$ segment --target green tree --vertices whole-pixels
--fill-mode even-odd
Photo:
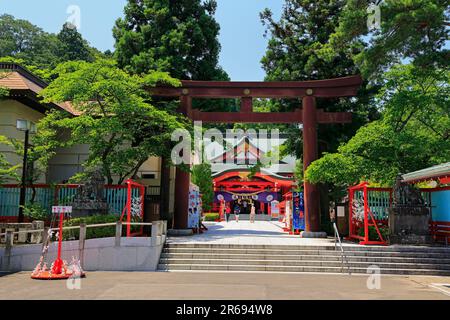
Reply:
[[[0,16],[0,57],[4,57],[9,56],[25,60],[29,64],[44,68],[48,68],[53,65],[57,59],[54,53],[59,45],[56,36],[43,31],[42,29],[25,20],[17,19],[10,15],[5,14]]]
[[[327,154],[321,159],[314,162],[308,169],[306,173],[306,178],[313,183],[326,182],[347,186],[364,180],[388,186],[392,185],[398,173],[405,173],[425,168],[434,165],[450,161],[450,121],[449,80],[450,72],[446,70],[425,71],[411,65],[401,65],[393,68],[390,72],[386,73],[386,81],[378,97],[378,101],[383,111],[383,118],[369,124],[362,128],[358,132],[350,141],[339,148],[338,153]]]
[[[44,98],[44,102],[56,102],[71,101],[81,115],[74,117],[55,111],[48,114],[42,123],[49,140],[53,147],[62,146],[70,146],[76,144],[89,144],[89,157],[84,164],[87,169],[99,167],[107,179],[107,183],[121,183],[128,177],[133,177],[144,162],[151,156],[169,156],[171,148],[165,143],[170,140],[172,131],[178,128],[185,128],[184,119],[157,109],[150,103],[151,99],[146,88],[154,86],[159,82],[176,86],[180,83],[163,72],[151,72],[145,77],[133,76],[117,68],[116,64],[110,60],[99,59],[92,63],[82,61],[68,62],[60,65],[53,71],[56,78],[41,94]],[[55,132],[65,132],[70,139],[54,139]]]
[[[368,0],[348,0],[339,18],[339,24],[329,41],[322,45],[318,55],[328,61],[334,60],[337,52],[344,50],[352,56],[366,78],[371,79],[382,75],[384,71],[403,60],[410,60],[416,67],[425,68],[442,68],[448,66],[449,51],[446,45],[449,33],[449,0],[389,0],[379,1],[380,15],[380,28],[369,28],[368,21],[373,13],[367,8],[376,1]],[[365,42],[363,50],[359,52],[352,52],[346,49],[361,41]]]
[[[192,182],[198,186],[202,195],[203,211],[205,212],[211,210],[211,205],[214,200],[214,192],[212,174],[211,168],[211,164],[207,163],[203,163],[198,165],[193,166],[192,171]]]
[[[0,86],[0,100],[5,97],[8,96],[9,92],[8,88],[4,87],[5,86]],[[0,72],[0,80],[8,76],[8,73],[6,72]]]
[[[97,57],[103,56],[97,49],[90,47],[88,43],[75,28],[70,28],[69,24],[64,24],[62,29],[57,35],[45,32],[40,28],[25,20],[17,19],[10,15],[5,14],[0,16],[0,57],[12,60],[19,61],[31,71],[46,80],[51,80],[48,76],[49,70],[53,69],[59,63],[74,60],[92,61]]]
[[[7,178],[11,178],[18,179],[17,170],[18,170],[20,166],[19,165],[13,166],[8,162],[3,153],[0,153],[0,183],[3,183]],[[8,146],[12,147],[13,146],[11,142],[6,137],[2,136],[0,136],[0,145]]]
[[[185,80],[229,80],[228,76],[218,65],[220,46],[217,38],[220,28],[214,17],[217,4],[215,0],[181,0],[177,1],[163,0],[147,0],[141,1],[129,0],[125,8],[125,17],[117,20],[113,33],[116,40],[116,49],[115,56],[120,67],[137,74],[146,73],[150,70],[168,71],[172,77]]]
[[[67,23],[66,22],[63,26],[62,30],[58,33],[57,37],[59,41],[59,45],[56,53],[59,58],[61,62],[78,60],[82,60],[90,62],[94,61],[94,54],[93,50],[88,43],[77,30],[76,28]]]
[[[340,13],[343,11],[346,1],[310,0],[286,0],[281,17],[279,21],[274,20],[272,12],[267,9],[260,14],[263,23],[267,28],[266,35],[270,36],[266,53],[262,60],[262,64],[265,71],[267,81],[294,81],[319,80],[359,74],[359,70],[346,51],[357,52],[362,51],[362,42],[356,42],[344,50],[336,50],[332,60],[327,60],[318,56],[318,50],[329,41],[330,36],[338,25]],[[343,126],[337,125],[319,127],[319,136],[321,151],[335,151],[340,143],[347,141],[352,137],[358,128],[377,116],[377,112],[371,101],[376,88],[368,89],[364,87],[356,99],[334,99],[318,100],[318,108],[331,112],[338,112],[342,111],[353,112],[354,116],[352,124]],[[284,129],[289,136],[287,152],[295,154],[299,159],[302,155],[302,138],[297,126],[291,125]],[[300,106],[299,101],[290,101],[269,102],[271,111],[286,111]]]

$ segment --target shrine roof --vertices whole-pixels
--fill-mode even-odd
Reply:
[[[450,161],[439,165],[409,173],[402,176],[404,182],[417,182],[429,180],[434,180],[442,178],[446,178],[450,177]]]
[[[39,104],[41,111],[45,111],[46,107],[54,108],[66,111],[73,115],[79,114],[73,107],[70,102],[44,104],[40,104],[38,95],[42,90],[48,86],[48,83],[35,75],[25,68],[15,63],[0,63],[0,87],[10,90],[10,96],[12,99],[27,98],[28,103],[32,101],[31,105],[35,107]]]

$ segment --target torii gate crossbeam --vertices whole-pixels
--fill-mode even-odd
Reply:
[[[351,122],[351,113],[342,112],[336,113],[330,113],[316,109],[316,98],[325,98],[350,97],[356,96],[363,79],[359,76],[350,76],[342,78],[313,81],[265,82],[227,82],[205,81],[182,81],[182,87],[167,87],[161,86],[150,89],[153,96],[180,98],[180,111],[193,121],[202,121],[206,123],[303,123],[303,153],[304,171],[314,161],[318,158],[317,137],[317,124],[346,123]],[[188,208],[189,174],[177,168],[176,177],[175,202],[175,228],[182,229],[187,227]],[[306,233],[310,236],[317,235],[320,231],[319,192],[316,185],[305,182],[304,187]],[[192,98],[241,98],[241,107],[239,112],[203,112],[192,108]],[[292,112],[275,112],[265,113],[253,112],[253,98],[302,99],[302,109],[297,109]]]

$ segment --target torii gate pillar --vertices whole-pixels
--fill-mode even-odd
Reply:
[[[317,120],[316,99],[313,95],[304,96],[302,102],[303,106],[303,167],[305,172],[309,165],[318,158],[317,127]],[[303,233],[303,236],[319,236],[316,234],[312,234],[320,231],[320,211],[319,204],[320,202],[319,191],[316,185],[304,181],[304,196],[305,218],[305,225],[306,233]]]

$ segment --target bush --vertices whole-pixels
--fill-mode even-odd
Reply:
[[[87,225],[109,223],[114,223],[120,220],[117,215],[96,215],[87,217],[75,218],[64,221],[64,227],[73,226],[78,226],[82,223],[85,223]],[[86,235],[86,239],[104,238],[111,237],[115,237],[115,226],[109,226],[105,227],[87,228]],[[64,240],[79,240],[79,229],[65,231],[63,237]],[[131,226],[131,232],[136,232],[140,231],[141,226]],[[126,226],[123,226],[122,231],[122,236],[126,236]]]
[[[48,209],[44,208],[43,206],[38,203],[32,203],[34,204],[29,204],[23,207],[23,210],[24,216],[28,217],[31,221],[39,220],[42,221],[46,221],[49,217],[50,213]]]
[[[206,213],[204,216],[204,221],[215,221],[219,219],[220,219],[220,217],[219,213]]]
[[[74,226],[78,226],[83,223],[87,225],[109,223],[114,223],[118,221],[119,217],[115,215],[97,215],[93,216],[75,218],[64,221],[64,227]],[[86,239],[113,237],[115,236],[115,226],[111,226],[108,227],[87,228],[86,235]],[[70,240],[79,239],[79,229],[75,229],[73,230],[65,230],[63,236],[63,240]]]
[[[369,226],[369,240],[372,241],[380,241],[378,234],[375,227],[373,226]],[[380,233],[386,242],[388,240],[389,234],[389,228],[387,227],[382,226],[380,227],[379,225],[379,229]],[[363,227],[358,230],[358,235],[360,236],[364,236],[364,227]]]

